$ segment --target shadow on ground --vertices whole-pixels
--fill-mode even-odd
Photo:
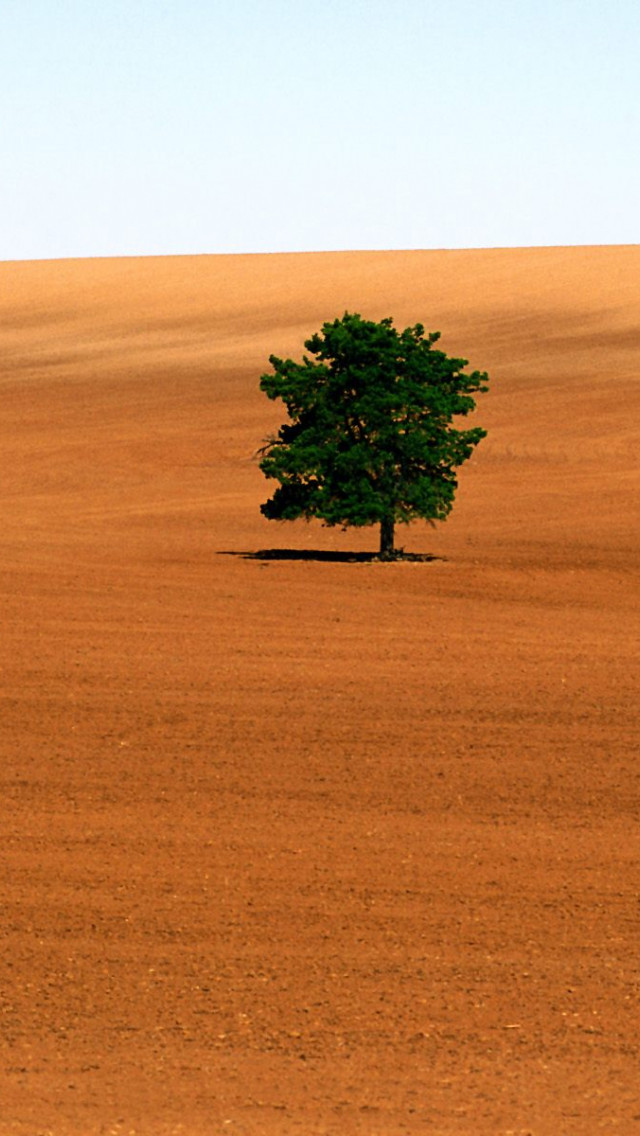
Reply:
[[[303,561],[319,561],[339,563],[367,563],[428,562],[445,559],[430,553],[415,553],[399,551],[391,558],[381,558],[378,553],[307,549],[272,548],[253,551],[221,551],[217,555],[238,557],[245,559],[263,561],[288,560]]]

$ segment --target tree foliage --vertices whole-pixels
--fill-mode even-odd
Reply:
[[[475,410],[474,394],[487,391],[488,375],[483,372],[466,373],[467,360],[449,357],[435,346],[441,333],[426,333],[421,323],[398,332],[389,317],[376,323],[346,312],[342,318],[327,323],[304,343],[308,353],[301,362],[269,356],[273,372],[260,377],[260,388],[271,400],[282,399],[289,418],[262,448],[260,467],[266,477],[280,482],[273,495],[260,509],[268,519],[318,518],[328,525],[357,526],[381,524],[380,553],[386,557],[394,555],[394,525],[420,518],[430,522],[446,519],[452,507],[457,486],[456,469],[467,460],[486,433],[482,428],[460,429],[453,422]]]

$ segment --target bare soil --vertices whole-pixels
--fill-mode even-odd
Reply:
[[[640,1132],[639,1021],[640,770],[638,709],[640,501],[640,248],[606,248],[110,260],[0,264],[1,639],[0,1132],[3,1136],[207,1136],[229,1132],[252,1136],[397,1136],[401,1134],[553,1136]],[[400,542],[419,559],[385,565],[371,560],[378,534],[264,522],[258,506],[268,493],[253,454],[282,416],[257,390],[269,353],[299,354],[304,337],[345,309],[443,331],[442,346],[493,377],[476,417],[490,434],[461,473],[457,506],[446,526],[400,530]]]

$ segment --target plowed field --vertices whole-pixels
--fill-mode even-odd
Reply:
[[[1,622],[0,1136],[211,1136],[589,1135],[640,1132],[640,777],[638,572],[640,557],[640,247],[128,259],[0,264],[0,588]],[[457,505],[446,525],[400,530],[400,544],[434,559],[388,565],[344,556],[377,548],[377,532],[266,523],[258,508],[269,492],[253,455],[282,413],[257,390],[269,353],[299,355],[306,335],[346,310],[443,331],[442,347],[492,376],[475,418],[490,433],[461,473]]]

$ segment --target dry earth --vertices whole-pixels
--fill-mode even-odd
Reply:
[[[134,259],[0,265],[2,703],[0,973],[0,1136],[218,1136],[577,1134],[640,1132],[638,589],[640,400],[640,247]],[[490,372],[493,384],[476,417],[491,433],[462,472],[457,508],[446,526],[410,528],[404,546],[438,557],[429,563],[382,564],[246,557],[260,549],[375,549],[376,532],[342,533],[312,525],[269,526],[258,513],[267,490],[252,455],[281,414],[256,388],[269,353],[299,353],[304,336],[345,309],[443,331],[443,348]]]

